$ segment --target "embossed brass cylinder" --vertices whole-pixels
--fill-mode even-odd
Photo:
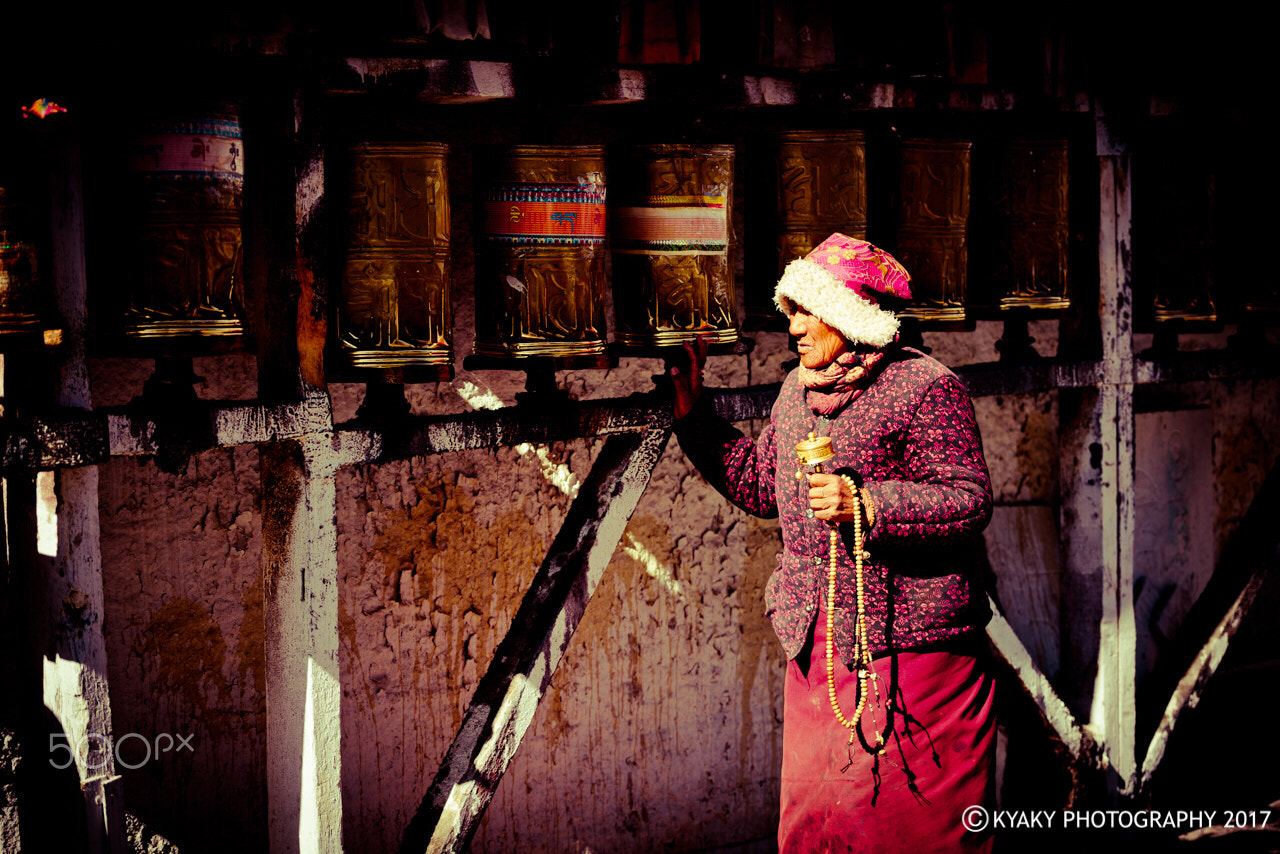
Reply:
[[[126,336],[144,339],[241,336],[245,331],[241,217],[243,204],[244,148],[239,120],[235,112],[225,111],[194,118],[169,119],[151,122],[132,149],[131,190],[134,206],[128,299],[124,328]]]
[[[603,146],[520,146],[478,151],[477,162],[476,355],[499,357],[569,357],[602,355],[606,350],[605,287],[606,190],[604,177],[605,159]]]
[[[338,338],[343,358],[350,367],[364,369],[395,369],[452,364],[452,325],[450,219],[447,171],[448,146],[434,143],[368,143],[350,150],[350,181],[347,201],[346,250],[338,315]]]
[[[777,250],[777,275],[781,276],[786,265],[792,260],[803,257],[830,235],[837,232],[859,239],[866,239],[867,223],[867,179],[864,135],[859,131],[796,131],[780,134],[777,157],[778,221]]]
[[[615,339],[620,345],[645,347],[678,345],[701,337],[714,344],[736,343],[739,331],[731,245],[731,224],[734,146],[654,145],[631,148],[610,172],[620,203],[612,212],[613,289],[615,313]]]
[[[894,254],[912,275],[912,304],[899,312],[899,316],[931,321],[959,321],[965,318],[968,255],[967,228],[970,205],[970,142],[961,140],[909,139],[902,142],[897,200],[897,245]]]
[[[991,282],[999,309],[1061,310],[1069,306],[1068,281],[1069,228],[1068,223],[1068,146],[1066,140],[1016,140],[1000,148],[993,210],[994,224]]]
[[[0,187],[0,337],[19,337],[39,333],[41,329],[39,310],[41,299],[41,285],[39,255],[29,222],[22,207],[9,197],[4,187]]]
[[[1200,324],[1218,322],[1218,312],[1214,293],[1213,232],[1214,174],[1204,151],[1186,128],[1169,128],[1178,131],[1149,140],[1139,152],[1141,169],[1134,165],[1134,243],[1135,314],[1140,326],[1173,322]]]

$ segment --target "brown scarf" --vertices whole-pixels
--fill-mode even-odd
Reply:
[[[799,370],[799,380],[807,391],[806,398],[809,407],[818,415],[831,416],[858,397],[874,380],[882,365],[885,353],[882,348],[862,352],[850,351],[843,353],[822,369],[810,369],[800,365]]]

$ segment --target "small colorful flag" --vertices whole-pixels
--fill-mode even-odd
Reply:
[[[45,98],[39,98],[30,106],[22,106],[22,112],[25,118],[33,115],[38,118],[43,119],[53,114],[67,112],[67,109],[56,103]]]

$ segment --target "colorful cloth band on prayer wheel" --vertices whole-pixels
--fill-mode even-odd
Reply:
[[[899,181],[897,246],[894,254],[912,276],[912,304],[899,312],[899,316],[932,321],[958,321],[964,319],[968,261],[967,226],[970,203],[970,142],[957,140],[905,140],[902,145]]]
[[[613,211],[613,282],[617,343],[632,346],[671,346],[703,337],[710,343],[734,343],[739,338],[733,266],[730,249],[734,148],[730,146],[653,145],[635,148],[611,173],[622,204]]]
[[[481,152],[477,158],[476,354],[499,357],[572,357],[604,354],[606,347],[604,243],[606,233],[604,153],[603,146],[516,146]]]
[[[241,220],[244,172],[244,153],[240,125],[235,114],[225,113],[202,118],[154,122],[137,141],[132,153],[133,194],[137,217],[125,333],[136,338],[235,336],[243,334],[244,299]]]
[[[1002,150],[995,209],[996,225],[993,283],[998,292],[998,304],[1001,309],[1024,309],[1059,310],[1068,308],[1068,148],[1065,140],[1017,140]]]
[[[19,336],[25,333],[39,333],[41,326],[38,312],[40,297],[39,260],[36,246],[31,239],[30,229],[19,207],[7,196],[5,188],[0,187],[0,336]]]
[[[344,358],[351,367],[365,369],[391,369],[452,364],[452,322],[450,228],[447,171],[448,146],[430,143],[366,143],[352,149],[348,204],[347,246],[338,319],[338,337]]]

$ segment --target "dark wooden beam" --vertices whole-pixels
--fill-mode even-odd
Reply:
[[[660,392],[646,392],[625,397],[577,401],[554,407],[525,405],[447,415],[406,417],[374,423],[331,424],[327,399],[310,392],[301,401],[282,404],[259,402],[208,402],[214,447],[298,438],[308,434],[332,432],[363,448],[349,462],[377,462],[442,452],[564,440],[636,430],[648,423],[653,412],[668,406]],[[125,409],[101,409],[91,413],[75,411],[6,420],[0,427],[4,473],[68,467],[102,462],[112,456],[157,453],[155,418]],[[962,366],[954,369],[974,398],[1095,387],[1102,373],[1099,361],[1044,360],[1022,366],[996,362]],[[1242,358],[1231,350],[1180,353],[1173,358],[1136,360],[1135,384],[1150,385],[1275,376],[1280,370],[1280,361]],[[767,418],[781,384],[766,384],[737,389],[708,389],[719,414],[733,421]],[[313,366],[302,372],[313,380],[319,368]]]

